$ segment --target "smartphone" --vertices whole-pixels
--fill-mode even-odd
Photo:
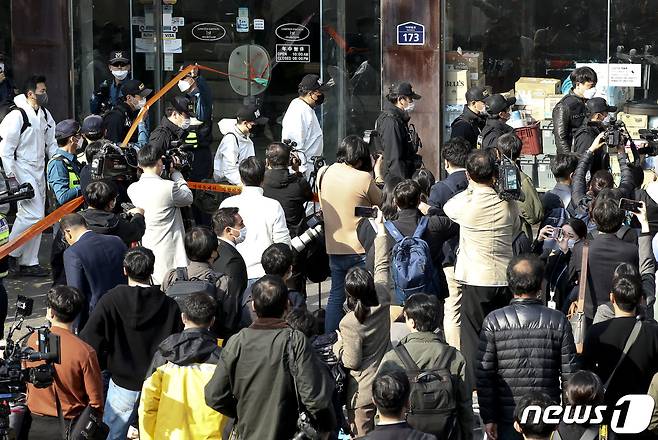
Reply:
[[[642,202],[634,200],[623,198],[621,198],[619,204],[619,208],[623,210],[638,213],[640,209],[642,206]]]
[[[374,218],[378,217],[377,216],[377,207],[355,206],[355,217]]]
[[[554,227],[552,231],[551,238],[559,241],[562,240],[563,236],[563,232],[562,228],[558,227]]]

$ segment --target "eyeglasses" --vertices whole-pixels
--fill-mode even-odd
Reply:
[[[128,66],[129,64],[121,62],[119,62],[111,64],[111,66],[116,67],[122,68]]]

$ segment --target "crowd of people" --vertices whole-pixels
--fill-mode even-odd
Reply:
[[[140,123],[132,140],[139,174],[134,180],[99,176],[97,167],[110,142],[121,142],[152,91],[128,76],[130,61],[122,51],[114,51],[108,65],[115,78],[92,96],[92,114],[81,123],[69,118],[56,124],[48,111],[46,78],[31,77],[0,124],[0,157],[9,182],[31,183],[35,197],[20,201],[8,240],[12,240],[45,216],[46,200],[52,209],[83,195],[84,209],[65,215],[54,227],[50,271],[38,262],[40,234],[8,255],[11,276],[52,276],[53,286],[46,295],[46,318],[61,342],[61,362],[54,365],[54,384],[45,388],[27,385],[28,418],[17,430],[21,439],[36,429],[52,433],[71,429],[88,407],[101,417],[109,439],[288,439],[293,438],[473,439],[480,424],[487,439],[610,439],[614,422],[607,413],[602,421],[552,424],[523,416],[529,407],[606,404],[611,409],[623,395],[656,393],[658,379],[658,326],[653,319],[658,225],[658,174],[641,168],[642,157],[622,144],[609,154],[603,136],[608,115],[617,109],[591,94],[597,75],[587,67],[572,72],[573,91],[556,106],[554,118],[560,151],[550,160],[556,187],[539,195],[531,178],[518,169],[523,143],[506,123],[515,100],[477,87],[466,92],[467,106],[452,127],[452,137],[440,147],[445,177],[439,180],[421,163],[419,136],[411,122],[418,95],[407,81],[391,83],[369,144],[357,135],[349,135],[338,145],[336,163],[316,168],[313,158],[322,155],[322,132],[315,110],[323,104],[326,87],[317,75],[306,75],[282,122],[282,141],[269,144],[263,159],[256,156],[249,132],[266,121],[256,106],[243,106],[234,118],[218,122],[222,136],[212,161],[212,96],[196,69],[179,82],[180,94],[169,100],[161,124],[150,132],[148,119]],[[205,180],[242,186],[240,195],[220,195],[203,205],[187,182]],[[325,310],[307,305],[306,283],[323,269],[331,284]],[[509,165],[517,177],[512,194],[500,182],[500,168]],[[616,155],[622,177],[617,186],[609,169],[610,155]],[[194,152],[192,161],[171,152],[182,144]],[[649,430],[626,438],[655,438],[658,416]],[[637,202],[625,210],[622,198]]]

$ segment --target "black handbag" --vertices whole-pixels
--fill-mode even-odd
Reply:
[[[102,420],[102,416],[100,412],[90,406],[86,406],[82,413],[68,423],[64,419],[59,398],[55,388],[55,394],[57,411],[60,424],[61,436],[63,440],[106,440],[109,434],[109,428]]]

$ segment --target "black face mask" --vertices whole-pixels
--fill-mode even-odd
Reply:
[[[325,95],[321,93],[312,99],[316,102],[315,103],[317,106],[322,105],[325,100]]]

